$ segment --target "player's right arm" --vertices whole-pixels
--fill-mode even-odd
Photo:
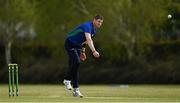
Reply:
[[[86,41],[93,54],[94,57],[98,58],[100,56],[98,52],[97,52],[95,48],[92,40],[91,35],[90,33],[85,32]]]

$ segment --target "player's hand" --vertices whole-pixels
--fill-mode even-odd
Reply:
[[[97,51],[93,51],[93,55],[95,58],[99,58],[100,56],[100,55]]]
[[[85,52],[81,52],[80,55],[80,59],[81,61],[85,61],[86,60],[86,56]]]

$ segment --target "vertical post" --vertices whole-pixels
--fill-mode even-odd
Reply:
[[[18,95],[19,97],[19,72],[18,74],[19,70],[17,69],[19,69],[18,64],[8,64],[8,68],[9,80],[9,98],[11,96],[15,96],[15,92],[17,97]]]
[[[12,95],[11,86],[12,81],[11,80],[12,76],[11,78],[11,65],[9,63],[8,68],[9,80],[9,86],[8,84],[9,88],[9,97]]]
[[[16,95],[17,97],[19,95],[19,91],[18,86],[19,88],[18,84],[19,86],[18,75],[18,65],[16,63]]]
[[[12,65],[12,96],[16,95],[15,94],[14,87],[15,84],[14,73],[15,75],[14,70],[14,65]]]

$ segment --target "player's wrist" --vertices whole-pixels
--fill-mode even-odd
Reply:
[[[92,53],[95,53],[96,51],[97,50],[93,50]]]
[[[81,53],[85,53],[85,50],[81,50]]]

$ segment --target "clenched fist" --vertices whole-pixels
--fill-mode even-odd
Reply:
[[[94,50],[93,55],[95,58],[99,58],[100,56],[100,55],[96,50],[95,52]]]
[[[81,61],[85,61],[86,59],[86,54],[83,52],[81,52],[80,55],[80,59]]]

